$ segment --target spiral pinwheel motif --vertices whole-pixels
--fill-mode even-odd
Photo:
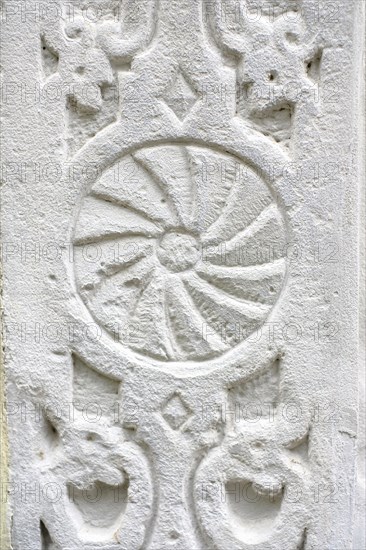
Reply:
[[[83,199],[74,234],[76,283],[80,296],[96,321],[123,344],[140,353],[161,361],[202,361],[219,355],[245,339],[264,322],[280,292],[285,274],[285,233],[283,220],[278,207],[262,177],[253,169],[234,156],[215,149],[194,145],[159,145],[140,149],[124,157],[103,173]]]

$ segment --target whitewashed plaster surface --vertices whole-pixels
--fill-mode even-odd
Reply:
[[[364,550],[363,528],[359,414],[361,380],[359,373],[359,262],[362,51],[363,1],[353,0],[322,1],[310,0],[114,0],[3,1],[2,6],[2,152],[2,257],[9,452],[8,481],[1,486],[13,550],[166,550],[311,550]]]

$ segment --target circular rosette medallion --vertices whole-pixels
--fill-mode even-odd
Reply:
[[[161,361],[201,361],[215,357],[242,342],[264,322],[280,292],[285,274],[285,233],[283,220],[277,205],[262,177],[252,168],[232,155],[196,145],[160,145],[142,148],[123,157],[100,176],[82,201],[74,236],[76,281],[80,296],[96,321],[123,344],[140,353]]]

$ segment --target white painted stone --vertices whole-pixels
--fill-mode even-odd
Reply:
[[[2,244],[6,390],[9,439],[9,483],[2,486],[13,550],[168,550],[301,550],[361,550],[365,547],[362,492],[362,430],[358,427],[363,379],[359,371],[361,128],[363,1],[354,0],[169,0],[17,2],[6,0],[3,5],[3,132]]]

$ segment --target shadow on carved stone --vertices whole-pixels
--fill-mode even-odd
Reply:
[[[294,110],[294,106],[288,102],[283,102],[262,111],[254,113],[251,117],[256,129],[260,131],[265,135],[273,138],[277,142],[289,148],[292,132],[292,125]]]
[[[78,529],[80,537],[84,540],[90,540],[94,542],[113,540],[114,535],[121,525],[122,519],[127,505],[128,495],[128,481],[126,477],[126,481],[123,484],[114,486],[106,484],[97,480],[86,489],[81,489],[71,484],[68,485],[68,496],[73,512],[72,517]]]
[[[320,79],[320,74],[321,66],[323,51],[322,49],[319,49],[314,55],[311,59],[307,60],[306,65],[306,71],[309,78],[313,81],[317,83]]]
[[[46,440],[48,443],[49,447],[56,448],[60,441],[60,437],[58,432],[55,426],[54,426],[49,418],[45,417],[45,430]]]
[[[51,76],[57,72],[58,68],[59,59],[56,53],[52,52],[45,41],[44,37],[41,37],[42,66],[45,79]]]
[[[287,447],[287,450],[291,452],[291,460],[294,461],[298,460],[301,463],[308,461],[309,447],[309,443],[310,431],[308,431],[300,441],[296,441],[291,445]]]
[[[73,356],[73,400],[75,409],[83,414],[87,416],[89,407],[98,408],[98,410],[103,417],[113,417],[113,412],[116,412],[115,405],[116,406],[120,383],[99,373],[87,365],[76,356]]]
[[[280,511],[283,497],[283,493],[275,494],[270,493],[266,494],[258,493],[251,482],[242,480],[227,482],[225,489],[230,521],[234,533],[239,539],[247,544],[257,544],[268,539],[274,527],[276,519]]]
[[[55,544],[53,542],[49,532],[46,526],[42,520],[40,522],[41,548],[41,550],[59,550],[59,547]]]
[[[39,449],[37,453],[39,459],[42,460],[52,459],[52,457],[61,444],[60,436],[56,428],[50,419],[45,415],[43,415],[43,424],[42,437],[40,437],[39,445]]]
[[[306,550],[307,544],[307,528],[305,528],[303,534],[302,538],[299,545],[298,545],[296,550]]]

